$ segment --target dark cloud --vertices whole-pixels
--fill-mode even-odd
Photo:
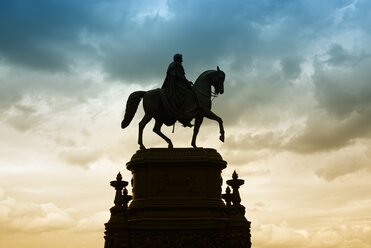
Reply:
[[[317,176],[323,178],[328,181],[331,181],[343,176],[344,176],[358,172],[367,171],[371,172],[371,169],[368,163],[370,162],[366,161],[359,161],[359,159],[355,158],[352,159],[348,159],[341,161],[337,161],[337,163],[335,164],[329,164],[325,167],[317,170],[316,173]]]
[[[85,89],[92,89],[90,82],[77,81],[76,77],[82,72],[72,68],[76,62],[92,57],[94,53],[92,47],[82,42],[81,34],[92,31],[97,34],[104,34],[107,23],[97,15],[95,9],[98,1],[90,1],[83,4],[79,1],[39,0],[41,1],[0,1],[0,99],[0,110],[9,108],[26,94],[65,95],[72,97],[80,96],[86,93]]]
[[[92,29],[96,32],[103,30],[104,23],[103,20],[96,20],[92,10],[94,1],[83,4],[79,1],[40,0],[42,1],[1,1],[0,6],[0,31],[2,38],[0,41],[0,55],[6,62],[34,69],[48,71],[56,71],[65,70],[70,66],[72,61],[81,55],[87,49],[79,42],[79,34],[84,29]]]
[[[0,63],[0,113],[14,107],[17,109],[21,104],[17,103],[23,99],[35,98],[26,104],[32,106],[34,101],[38,104],[43,101],[42,98],[52,101],[57,98],[60,97],[59,101],[63,101],[59,103],[59,107],[69,107],[77,103],[85,101],[88,98],[96,97],[105,83],[98,84],[94,76],[87,77],[88,71],[81,71],[66,73],[45,73],[28,69],[22,69],[15,67],[10,67]],[[29,118],[31,113],[23,113],[19,111],[13,116],[24,114]]]
[[[358,113],[354,113],[348,117],[341,120],[329,117],[326,113],[320,113],[318,112],[311,116],[306,123],[306,126],[303,132],[290,140],[285,146],[286,149],[302,153],[319,152],[334,150],[343,148],[353,143],[358,139],[370,137],[371,133],[371,128],[369,124],[371,119],[371,111],[362,115]]]
[[[301,65],[302,59],[298,57],[285,57],[287,58],[283,58],[281,61],[282,72],[284,77],[289,80],[291,79],[295,79],[299,77],[301,73]]]
[[[334,45],[329,51],[330,59],[325,62],[330,64],[332,66],[325,66],[324,63],[318,62],[315,64],[314,83],[316,87],[315,90],[315,96],[317,99],[320,107],[324,109],[330,114],[334,115],[338,118],[346,118],[354,112],[359,113],[363,118],[368,118],[371,108],[371,72],[369,69],[371,65],[371,58],[363,53],[359,53],[359,55],[351,55],[338,45]]]
[[[178,52],[183,53],[185,66],[189,75],[197,76],[204,70],[216,68],[217,62],[230,53],[235,54],[246,54],[251,50],[252,40],[256,39],[256,32],[249,23],[252,17],[247,15],[252,10],[247,10],[245,4],[240,2],[242,9],[238,9],[236,3],[229,5],[224,3],[222,7],[220,2],[210,4],[208,1],[191,1],[183,3],[173,2],[169,3],[169,10],[175,15],[168,20],[156,16],[146,18],[143,23],[138,23],[131,20],[126,20],[130,24],[130,30],[122,30],[115,38],[117,43],[106,47],[107,55],[103,62],[105,69],[110,75],[122,78],[139,79],[153,77],[164,78],[167,66],[172,60],[172,55]],[[237,51],[238,46],[242,49]],[[242,12],[242,16],[237,15]],[[204,15],[206,10],[208,14]]]
[[[283,141],[283,136],[279,137],[276,133],[272,132],[266,132],[268,133],[257,134],[255,135],[249,134],[237,136],[229,136],[226,142],[227,146],[228,144],[228,149],[235,150],[243,150],[248,151],[268,149],[271,150],[275,150],[279,149],[282,145]]]
[[[276,61],[266,60],[255,60],[253,66],[239,73],[227,70],[225,84],[225,93],[214,100],[213,107],[223,118],[227,125],[234,125],[242,123],[247,126],[260,128],[271,124],[268,123],[285,121],[285,115],[290,112],[293,113],[299,111],[296,109],[301,109],[305,108],[306,102],[305,96],[309,93],[303,91],[302,87],[297,87],[287,78],[289,73],[293,73],[289,77],[297,76],[299,72],[294,69],[284,69],[278,65]],[[298,114],[303,114],[302,109]],[[297,101],[297,105],[292,103]]]
[[[72,165],[75,165],[83,167],[87,167],[100,158],[102,154],[102,152],[97,150],[87,149],[83,149],[76,148],[78,149],[72,149],[63,151],[59,154],[62,159],[66,162]]]
[[[364,52],[360,54],[354,54],[349,51],[345,50],[341,45],[337,44],[332,44],[330,48],[327,53],[329,57],[329,59],[325,61],[330,65],[333,66],[343,66],[341,65],[350,66],[354,66],[361,62],[362,62],[362,60],[366,59],[371,56],[369,55],[364,53]]]
[[[17,130],[21,132],[24,132],[38,125],[42,120],[41,116],[37,111],[35,108],[18,104],[14,104],[12,108],[8,112],[5,118],[4,118],[6,123],[11,126]]]
[[[20,65],[49,71],[64,70],[70,66],[73,61],[88,57],[100,62],[108,74],[117,78],[141,79],[151,77],[163,77],[164,72],[174,53],[179,52],[184,53],[190,74],[195,75],[200,73],[200,66],[209,69],[224,59],[232,59],[233,70],[237,71],[250,63],[257,56],[274,58],[295,56],[309,41],[319,37],[329,22],[327,14],[348,1],[323,2],[303,1],[261,1],[257,2],[237,0],[227,2],[221,1],[165,1],[161,2],[151,1],[106,1],[96,0],[87,2],[67,0],[43,0],[39,1],[3,1],[0,6],[0,32],[3,37],[0,42],[0,55],[7,61]],[[283,61],[283,65],[292,69],[289,61]]]
[[[292,139],[286,146],[289,149],[299,152],[311,152],[326,151],[343,148],[352,144],[360,139],[366,139],[370,137],[371,133],[371,72],[369,69],[371,65],[371,59],[362,49],[352,52],[338,44],[332,44],[327,52],[328,58],[321,61],[315,61],[314,66],[313,82],[315,87],[314,91],[314,95],[317,101],[317,111],[308,116],[305,128],[303,132]]]
[[[139,24],[132,22],[129,30],[123,30],[120,36],[116,36],[117,44],[107,47],[108,55],[103,62],[106,70],[113,76],[139,78],[145,76],[163,77],[167,65],[171,60],[173,53],[181,51],[184,55],[186,68],[191,75],[199,75],[200,67],[206,69],[214,68],[217,64],[226,59],[230,60],[230,69],[232,73],[236,73],[250,65],[257,58],[268,57],[273,59],[295,55],[303,44],[316,36],[312,28],[308,26],[307,20],[294,11],[302,12],[303,16],[307,16],[303,9],[307,7],[292,1],[279,2],[273,1],[267,1],[256,3],[245,1],[218,2],[202,1],[195,1],[179,2],[171,1],[168,8],[174,15],[168,21],[158,17],[147,18],[145,22]],[[317,21],[324,20],[323,16]],[[303,40],[303,35],[308,38]]]
[[[247,1],[240,0],[226,1],[122,1],[114,0],[74,1],[43,0],[39,1],[4,1],[0,3],[0,32],[3,37],[0,41],[0,57],[6,66],[13,65],[27,68],[31,71],[38,70],[44,73],[63,73],[76,76],[80,72],[70,70],[76,63],[89,61],[110,78],[123,82],[161,85],[168,65],[171,61],[174,53],[181,52],[184,56],[184,64],[188,78],[194,81],[203,70],[214,69],[218,64],[226,73],[226,92],[223,96],[223,103],[215,102],[227,123],[233,123],[237,118],[249,120],[250,112],[271,107],[275,109],[287,108],[290,100],[294,99],[298,100],[297,95],[302,93],[289,82],[300,77],[303,71],[302,64],[312,56],[306,48],[321,38],[334,33],[334,27],[346,30],[347,26],[343,22],[356,23],[367,16],[340,15],[340,10],[351,2],[345,0],[333,1]],[[326,61],[322,61],[315,73],[316,97],[322,107],[335,109],[338,104],[337,97],[349,102],[345,108],[339,107],[338,112],[351,112],[352,104],[358,106],[359,97],[366,99],[369,95],[367,91],[359,90],[362,96],[349,95],[343,86],[336,89],[327,78],[332,78],[337,71],[321,69],[323,65],[336,67],[348,64],[353,67],[360,67],[369,59],[364,52],[356,53],[347,49],[336,43],[328,49]],[[5,82],[0,87],[7,102],[19,98],[24,92],[46,88],[52,89],[63,94],[77,96],[89,83],[66,82],[66,87],[54,81],[45,82],[45,77],[42,84],[36,78],[31,81]],[[343,20],[335,25],[333,21],[335,15],[341,16]],[[361,11],[358,6],[367,4],[361,1],[355,5],[355,11]],[[241,107],[239,112],[231,111],[236,106]],[[358,94],[358,84],[354,90],[354,95]],[[328,83],[322,84],[323,78]],[[348,76],[352,77],[352,70]]]

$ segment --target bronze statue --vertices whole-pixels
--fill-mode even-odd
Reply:
[[[191,126],[190,121],[195,117],[195,121],[191,145],[196,148],[196,138],[204,117],[217,121],[219,123],[220,135],[219,139],[224,143],[224,129],[222,119],[211,111],[211,97],[215,94],[223,94],[224,90],[224,84],[225,74],[217,66],[217,70],[209,70],[202,73],[197,79],[192,87],[190,82],[185,77],[184,70],[181,64],[182,58],[175,54],[174,61],[169,67],[167,72],[167,76],[161,89],[155,89],[147,91],[137,91],[132,93],[129,97],[127,101],[124,119],[122,121],[120,126],[124,129],[129,125],[133,118],[136,112],[141,99],[143,98],[143,106],[145,114],[139,124],[139,128],[138,143],[141,149],[145,149],[142,136],[144,127],[153,117],[155,120],[153,131],[167,142],[169,148],[174,148],[171,140],[160,131],[163,124],[171,127],[177,120],[185,126]],[[214,87],[215,92],[212,92],[211,86]]]

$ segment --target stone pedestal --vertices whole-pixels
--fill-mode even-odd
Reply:
[[[116,247],[106,245],[106,248],[133,247],[173,248],[194,247],[251,247],[250,236],[250,224],[244,216],[244,207],[238,203],[226,205],[222,198],[222,182],[221,172],[227,164],[216,150],[200,148],[176,148],[172,149],[158,148],[137,151],[127,164],[127,169],[133,173],[131,181],[133,198],[126,211],[125,227],[127,243]],[[238,193],[238,188],[233,188],[234,194]],[[236,198],[231,195],[231,203]],[[106,237],[107,241],[111,237]]]
[[[169,228],[183,228],[187,229],[219,227],[224,227],[227,221],[226,208],[221,197],[221,187],[222,183],[221,172],[226,166],[226,163],[216,151],[211,149],[148,149],[150,150],[138,151],[127,164],[127,168],[132,172],[133,200],[128,208],[129,222],[132,227],[152,229]]]

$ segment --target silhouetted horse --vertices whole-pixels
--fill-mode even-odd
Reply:
[[[168,144],[169,149],[174,147],[170,139],[161,132],[162,125],[165,124],[169,126],[174,124],[178,120],[191,120],[195,117],[195,121],[191,145],[196,148],[196,138],[204,117],[217,121],[219,123],[220,135],[219,139],[224,143],[224,131],[222,119],[211,111],[211,97],[215,94],[223,94],[224,90],[224,84],[225,74],[217,66],[217,70],[209,70],[204,72],[199,76],[194,84],[193,89],[194,94],[189,94],[186,98],[184,108],[180,113],[178,118],[174,117],[168,110],[168,105],[165,94],[163,89],[155,89],[147,91],[137,91],[132,93],[127,100],[125,115],[121,123],[121,127],[124,129],[130,124],[136,112],[141,99],[143,98],[143,106],[145,114],[139,125],[138,145],[139,143],[141,149],[145,149],[142,138],[144,126],[153,118],[155,119],[155,123],[153,131],[165,140]],[[212,92],[211,87],[213,85],[215,92]]]

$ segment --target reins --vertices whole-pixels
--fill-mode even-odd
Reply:
[[[212,101],[216,98],[217,98],[219,94],[215,92],[211,92],[211,101]]]
[[[203,89],[198,87],[194,87],[194,89],[198,90],[203,96],[207,97],[211,97],[211,101],[213,101],[217,96],[218,98],[219,93],[217,93],[214,91],[210,91],[210,93]]]

